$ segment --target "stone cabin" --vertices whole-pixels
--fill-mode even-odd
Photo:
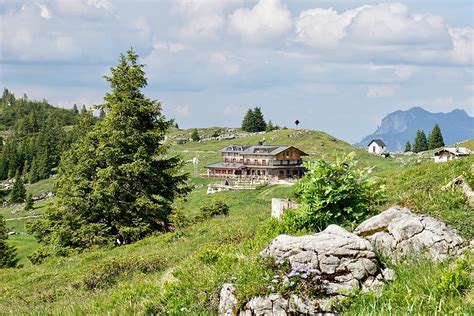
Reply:
[[[471,154],[471,152],[469,149],[462,147],[456,147],[454,148],[446,147],[442,149],[441,149],[434,153],[434,162],[438,163],[442,162],[446,162],[451,160],[460,158]]]
[[[256,146],[244,145],[230,145],[220,150],[222,162],[215,163],[207,166],[209,176],[222,177],[231,177],[235,176],[250,177],[268,177],[281,179],[292,178],[298,178],[302,176],[305,170],[303,163],[302,157],[308,154],[292,146],[276,146],[260,145]]]
[[[368,152],[374,154],[380,155],[384,153],[386,149],[386,144],[380,139],[373,139],[368,145]]]

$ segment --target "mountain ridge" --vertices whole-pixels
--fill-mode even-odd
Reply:
[[[405,110],[399,110],[389,113],[382,119],[381,123],[373,133],[366,136],[358,143],[354,144],[359,147],[366,147],[369,142],[373,139],[381,139],[386,143],[388,151],[402,151],[407,141],[413,142],[418,129],[423,130],[427,136],[435,124],[439,124],[442,131],[445,143],[448,145],[463,141],[474,137],[474,118],[469,116],[465,110],[461,109],[455,109],[449,112],[432,113],[418,106]]]

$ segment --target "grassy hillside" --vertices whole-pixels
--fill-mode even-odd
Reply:
[[[0,314],[129,314],[161,313],[181,314],[216,314],[220,287],[224,282],[235,281],[241,297],[264,292],[274,273],[260,263],[258,254],[277,233],[272,227],[270,216],[271,197],[290,197],[294,188],[286,186],[266,186],[254,191],[231,191],[206,196],[207,184],[215,180],[191,178],[195,188],[185,201],[176,202],[176,206],[190,223],[174,232],[152,236],[134,244],[115,248],[94,250],[67,258],[53,258],[38,266],[27,265],[21,269],[0,269]],[[416,159],[385,159],[371,155],[362,150],[355,150],[362,166],[374,166],[374,173],[386,181],[389,200],[385,207],[397,203],[411,207],[418,212],[430,214],[444,220],[458,229],[466,237],[473,238],[474,216],[460,190],[442,190],[443,186],[458,175],[470,172],[474,157],[442,164],[425,161],[417,164]],[[397,274],[397,280],[386,287],[379,297],[371,294],[356,295],[346,309],[346,313],[351,315],[372,314],[472,314],[474,298],[472,270],[464,269],[472,283],[463,293],[443,291],[443,286],[455,273],[450,262],[442,264],[419,262],[393,266]],[[173,146],[171,150],[187,159],[198,157],[201,161],[199,167],[201,173],[205,164],[219,160],[218,149],[230,144],[256,144],[264,136],[268,144],[293,145],[310,154],[308,160],[323,157],[330,160],[333,155],[354,151],[354,147],[322,132],[299,130],[281,130],[268,133],[224,141],[191,142]],[[216,197],[225,200],[230,206],[230,215],[202,221],[198,219],[200,204]],[[29,235],[15,235],[9,242],[18,246],[22,262],[26,263],[25,257],[36,245]],[[22,226],[22,211],[12,214],[12,209],[0,209],[3,215],[11,220],[6,224]],[[188,135],[191,131],[174,130],[168,139],[171,143]],[[474,266],[474,261],[472,256],[466,258],[467,265]],[[213,128],[199,132],[213,134]],[[37,205],[38,214],[46,202]],[[192,164],[188,163],[186,169],[192,171]],[[40,185],[29,190],[42,190]],[[51,183],[43,182],[45,188]]]
[[[313,160],[321,158],[329,160],[333,159],[335,155],[340,155],[349,153],[355,151],[360,162],[361,166],[374,166],[374,172],[382,174],[387,171],[392,170],[400,165],[399,161],[395,159],[378,157],[368,153],[363,149],[357,148],[324,132],[304,129],[282,129],[255,135],[256,134],[248,134],[244,136],[229,140],[214,140],[194,142],[190,141],[184,144],[178,144],[179,140],[189,139],[191,134],[194,129],[188,130],[175,130],[170,133],[168,140],[172,145],[172,151],[181,155],[184,159],[189,161],[196,157],[200,161],[197,169],[197,173],[205,173],[204,166],[221,160],[218,150],[232,144],[251,145],[257,145],[259,141],[265,140],[267,145],[282,145],[295,146],[310,155],[303,158],[306,160]],[[223,128],[213,127],[215,128],[198,129],[199,134],[203,137],[210,137],[214,132],[226,134],[239,132],[236,129],[225,133]],[[192,173],[194,170],[192,163],[188,162],[185,169]]]

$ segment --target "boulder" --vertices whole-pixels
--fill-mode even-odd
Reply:
[[[228,316],[232,316],[237,314],[238,308],[238,301],[234,294],[235,289],[233,285],[228,283],[224,284],[223,285],[220,294],[219,308],[218,309],[219,315]]]
[[[219,309],[220,315],[293,315],[297,314],[314,315],[333,315],[337,312],[338,302],[348,296],[352,291],[361,289],[365,291],[378,290],[387,281],[393,280],[394,273],[379,261],[370,242],[363,238],[347,231],[337,225],[331,225],[318,234],[297,237],[282,235],[277,237],[261,252],[260,256],[273,258],[278,265],[288,261],[291,267],[291,272],[285,272],[284,279],[290,283],[294,280],[307,283],[312,290],[305,297],[301,292],[297,295],[294,293],[284,297],[279,294],[274,294],[254,297],[245,304],[242,310],[238,310],[237,301],[233,295],[233,287],[227,283],[222,287]]]
[[[393,261],[399,261],[404,258],[411,257],[423,254],[436,261],[443,260],[453,255],[460,255],[466,247],[468,243],[456,230],[443,222],[432,217],[424,215],[419,215],[412,213],[410,209],[398,206],[394,206],[384,212],[369,219],[358,226],[354,232],[356,234],[364,237],[382,254]]]

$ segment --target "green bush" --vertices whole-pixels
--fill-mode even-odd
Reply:
[[[212,201],[203,203],[200,208],[201,215],[199,216],[204,219],[205,219],[221,215],[225,216],[228,215],[230,207],[223,201],[218,199],[213,199]]]
[[[368,169],[357,169],[353,153],[341,158],[336,158],[335,162],[329,162],[322,160],[306,163],[307,172],[297,184],[296,189],[301,204],[298,209],[288,211],[283,217],[284,223],[289,231],[295,231],[306,229],[320,231],[330,224],[352,225],[365,219],[369,214],[373,210],[385,200],[385,187],[381,185],[373,178],[368,177]]]

